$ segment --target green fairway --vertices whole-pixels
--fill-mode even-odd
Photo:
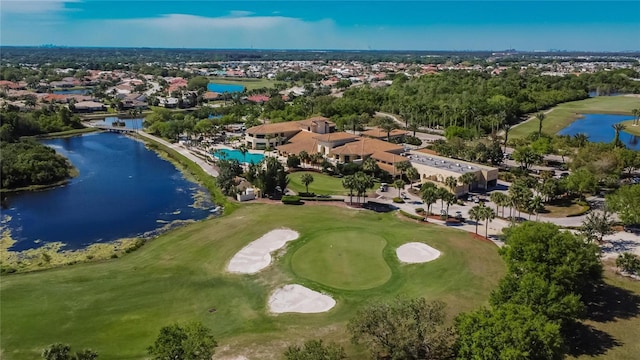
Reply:
[[[559,105],[553,108],[551,112],[547,113],[543,123],[543,132],[547,134],[555,134],[567,126],[580,117],[580,114],[592,113],[609,114],[617,114],[630,115],[632,109],[640,107],[640,98],[625,96],[601,96],[583,100],[565,103]],[[528,136],[530,133],[538,131],[538,120],[534,118],[515,127],[509,133],[509,139],[514,139]],[[535,113],[530,115],[535,117]]]
[[[332,229],[332,231],[322,232],[319,236],[308,240],[305,245],[293,253],[291,261],[291,268],[299,276],[334,288],[348,290],[360,290],[372,288],[382,285],[388,281],[391,275],[391,271],[383,257],[383,250],[387,244],[386,240],[374,233]]]
[[[220,345],[216,353],[221,356],[245,356],[251,359],[279,359],[287,345],[306,339],[321,338],[343,344],[351,358],[362,358],[366,349],[350,343],[345,324],[359,307],[369,300],[392,298],[399,295],[442,300],[447,303],[450,316],[486,304],[490,292],[505,272],[495,245],[475,240],[466,232],[402,220],[395,213],[381,214],[322,205],[312,206],[294,206],[255,204],[240,206],[231,215],[199,222],[164,234],[136,251],[120,258],[24,274],[3,275],[0,285],[1,302],[0,346],[3,360],[38,359],[43,348],[57,342],[69,344],[73,349],[92,348],[100,354],[100,359],[144,359],[147,346],[152,344],[160,328],[171,323],[198,320],[211,328]],[[375,243],[362,246],[363,264],[342,265],[343,271],[355,271],[367,263],[384,269],[366,269],[378,273],[374,280],[360,277],[359,283],[377,287],[358,291],[337,289],[323,282],[330,282],[328,273],[319,283],[297,275],[296,256],[317,241],[331,243],[342,238],[351,238],[358,234],[375,234]],[[288,250],[274,254],[274,264],[254,275],[229,274],[224,269],[235,253],[270,230],[282,227],[300,232],[301,238],[288,244]],[[319,314],[269,314],[267,307],[268,295],[281,285],[297,283],[328,294],[338,302],[330,312]],[[425,242],[445,254],[437,261],[424,264],[400,264],[395,255],[398,246],[411,241]],[[342,248],[354,257],[355,247]]]
[[[273,88],[278,81],[262,78],[234,78],[214,77],[210,77],[210,81],[214,83],[224,84],[241,85],[245,86],[247,90],[252,90],[262,88]]]
[[[309,192],[314,193],[317,195],[348,195],[348,191],[342,186],[342,178],[335,177],[315,172],[300,171],[294,172],[289,175],[289,183],[288,188],[298,193],[306,192],[306,188],[302,183],[300,179],[303,174],[311,174],[315,180],[309,185]],[[379,183],[375,182],[373,190],[379,187]]]
[[[634,121],[635,120],[628,120],[621,123],[625,126],[625,130],[624,131],[633,135],[635,135],[640,136],[640,125],[636,125],[636,126],[633,125]]]

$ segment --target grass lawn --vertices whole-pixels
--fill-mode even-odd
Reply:
[[[559,200],[553,201],[546,205],[545,203],[544,210],[541,214],[548,217],[562,218],[563,217],[580,215],[587,211],[590,207],[578,204],[574,201],[567,199],[565,200]]]
[[[142,359],[161,327],[176,322],[199,320],[212,329],[220,345],[216,353],[223,356],[244,355],[252,359],[279,359],[286,346],[311,338],[321,338],[344,345],[352,358],[363,358],[366,348],[350,344],[344,325],[357,308],[371,300],[392,298],[400,294],[412,297],[419,296],[446,301],[450,316],[486,304],[489,294],[506,271],[494,245],[475,240],[466,232],[403,220],[393,213],[381,214],[322,205],[296,206],[253,204],[239,207],[229,215],[196,223],[170,232],[152,241],[137,251],[119,258],[29,273],[3,276],[0,285],[2,321],[0,325],[1,358],[18,360],[40,358],[41,349],[55,342],[68,343],[73,349],[92,348],[100,354],[100,359]],[[294,271],[295,260],[317,241],[336,245],[344,232],[344,242],[354,241],[354,234],[376,234],[369,250],[358,240],[367,263],[381,265],[383,258],[391,275],[379,273],[373,281],[360,276],[360,287],[377,286],[360,291],[342,290],[325,284],[340,276],[340,271],[357,271],[361,265],[342,265],[335,269],[328,269],[325,261],[317,261],[317,271],[338,271],[315,281],[304,278]],[[289,251],[275,256],[273,265],[255,275],[228,274],[224,269],[235,253],[270,230],[286,226],[301,233],[300,239],[289,244]],[[336,307],[324,314],[269,314],[267,308],[268,295],[278,286],[296,283],[330,294],[338,301]],[[430,263],[401,265],[395,256],[395,249],[406,242],[422,241],[443,252],[439,259]],[[339,249],[349,253],[352,261],[362,261],[353,255],[354,247],[343,243]]]
[[[226,84],[241,85],[245,86],[247,90],[251,90],[261,88],[273,88],[278,81],[262,78],[234,78],[214,77],[210,77],[210,81],[213,83]]]
[[[640,107],[640,99],[635,97],[621,96],[601,96],[583,100],[565,103],[558,105],[548,114],[543,122],[543,132],[549,134],[555,134],[579,118],[580,114],[589,113],[612,114],[619,114],[630,115],[632,109]],[[509,139],[513,139],[525,137],[533,132],[537,132],[538,128],[538,119],[534,119],[514,127],[509,133]],[[535,117],[535,113],[530,115]]]
[[[640,353],[640,306],[640,282],[619,276],[607,270],[605,274],[606,287],[603,292],[602,301],[599,305],[587,309],[589,319],[584,321],[586,332],[580,335],[581,347],[584,354],[575,354],[571,359],[637,360]]]
[[[626,127],[624,131],[633,135],[635,135],[640,136],[640,125],[633,126],[634,120],[628,120],[621,123]]]
[[[383,251],[387,243],[385,239],[372,232],[358,232],[346,229],[333,230],[320,233],[312,239],[307,239],[304,245],[292,252],[291,265],[292,270],[300,277],[334,288],[348,290],[360,290],[372,288],[385,284],[391,276],[391,271],[383,257]]]
[[[300,180],[301,176],[306,173],[313,175],[314,181],[309,186],[309,192],[319,195],[348,195],[348,191],[342,185],[342,178],[339,178],[328,175],[315,172],[297,171],[299,172],[294,172],[289,175],[290,182],[289,183],[288,188],[298,193],[306,192],[306,189]],[[376,182],[373,189],[379,188],[380,184]]]

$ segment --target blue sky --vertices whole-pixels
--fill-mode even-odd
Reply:
[[[78,0],[0,0],[0,45],[35,45],[50,44],[70,46],[172,47],[185,48],[336,49],[441,50],[501,50],[511,48],[522,50],[547,50],[552,49],[602,51],[640,50],[640,0],[616,1],[422,1],[331,1],[217,1],[211,0],[189,1],[116,0],[108,1]]]

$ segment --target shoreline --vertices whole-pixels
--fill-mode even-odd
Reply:
[[[621,124],[625,125],[625,130],[622,131],[625,132],[633,136],[640,136],[640,123],[639,121],[638,125],[634,126],[633,125],[634,120],[627,120],[620,123]]]

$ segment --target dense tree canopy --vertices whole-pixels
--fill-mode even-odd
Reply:
[[[349,322],[348,327],[354,341],[366,344],[373,358],[384,358],[401,360],[420,359],[428,360],[450,359],[453,353],[454,332],[452,328],[444,325],[445,315],[445,304],[439,301],[429,302],[423,298],[415,299],[397,299],[389,303],[373,303],[361,309]]]
[[[58,182],[69,177],[69,173],[71,166],[65,158],[55,152],[55,150],[32,140],[24,140],[17,142],[2,142],[0,146],[0,156],[2,184],[2,189],[11,189],[36,185],[46,185]]]
[[[625,225],[640,224],[640,185],[638,184],[623,186],[614,193],[606,197],[606,202],[610,209],[618,213],[619,217]]]
[[[214,339],[209,328],[198,322],[194,322],[184,325],[174,324],[160,329],[160,333],[152,346],[148,347],[148,354],[155,360],[179,359],[182,360],[211,360],[217,343]]]

